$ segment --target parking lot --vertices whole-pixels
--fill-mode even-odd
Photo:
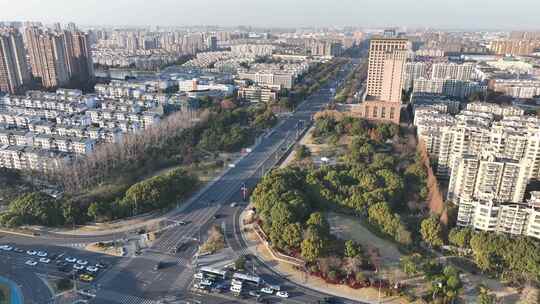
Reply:
[[[2,259],[7,260],[12,264],[34,273],[63,278],[68,278],[77,280],[82,284],[88,284],[95,283],[107,270],[114,262],[113,258],[108,257],[94,253],[63,247],[55,247],[49,246],[45,248],[39,247],[33,247],[25,245],[17,245],[9,244],[0,244],[0,255]]]

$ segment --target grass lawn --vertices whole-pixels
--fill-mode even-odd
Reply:
[[[373,248],[379,251],[381,258],[381,262],[387,265],[398,265],[401,255],[396,245],[390,241],[379,237],[373,233],[361,223],[361,219],[354,216],[350,216],[334,213],[328,213],[327,218],[331,227],[331,233],[345,240],[354,240],[366,248],[366,249]]]

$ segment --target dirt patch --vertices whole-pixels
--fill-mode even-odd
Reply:
[[[114,246],[113,244],[95,243],[94,244],[90,244],[85,247],[85,250],[93,252],[105,254],[113,256],[122,256],[121,247],[122,246]]]
[[[377,249],[383,262],[388,265],[398,265],[401,255],[395,244],[390,241],[380,238],[374,234],[361,223],[361,219],[357,218],[358,217],[344,215],[333,213],[328,213],[327,218],[331,227],[331,233],[344,240],[353,240],[357,242],[367,249],[373,248]]]

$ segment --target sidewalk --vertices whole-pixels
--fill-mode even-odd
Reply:
[[[248,213],[245,211],[240,215],[240,227],[242,232],[242,236],[248,245],[248,250],[276,272],[282,277],[294,283],[316,291],[332,295],[349,299],[355,301],[360,301],[371,304],[383,303],[394,304],[404,304],[409,302],[398,297],[382,297],[380,303],[378,300],[378,290],[371,288],[353,289],[347,286],[330,284],[319,278],[310,276],[303,272],[294,269],[291,265],[274,260],[266,247],[258,238],[252,228],[252,225],[244,225],[244,220]],[[245,210],[250,210],[249,206]]]

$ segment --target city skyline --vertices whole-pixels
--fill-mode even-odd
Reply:
[[[2,0],[0,2],[5,9],[0,12],[0,20],[18,21],[31,20],[48,23],[57,22],[74,22],[87,25],[136,26],[154,25],[171,26],[209,25],[227,26],[248,25],[263,27],[309,27],[354,26],[373,27],[394,26],[417,27],[429,27],[445,29],[535,29],[540,28],[534,12],[540,9],[540,5],[532,0],[515,0],[510,8],[501,0],[479,0],[472,4],[466,0],[448,1],[440,0],[423,2],[420,6],[418,2],[393,0],[377,1],[370,0],[362,1],[343,0],[338,6],[329,1],[317,0],[298,0],[293,7],[285,0],[267,1],[256,1],[236,0],[224,2],[213,0],[189,1],[159,0],[153,1],[151,5],[141,0],[130,1],[122,0],[108,1],[98,0],[91,3],[78,3],[62,0],[55,0],[44,2],[29,0],[20,1]]]

